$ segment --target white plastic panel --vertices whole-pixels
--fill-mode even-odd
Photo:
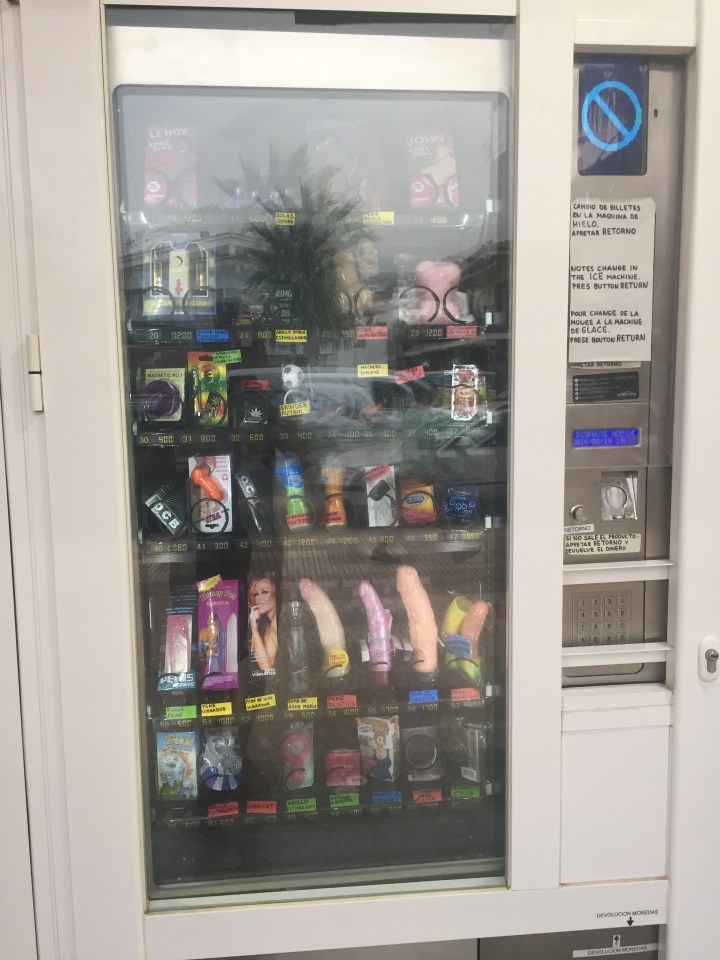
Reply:
[[[562,816],[561,883],[582,883],[665,876],[667,868],[667,838],[670,714],[670,691],[659,685],[629,685],[621,690],[598,687],[589,693],[582,689],[564,692],[562,767]]]

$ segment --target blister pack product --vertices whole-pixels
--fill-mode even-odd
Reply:
[[[139,372],[139,401],[143,420],[147,422],[178,422],[182,419],[186,372],[184,368],[147,368]]]
[[[226,454],[219,454],[214,456],[192,456],[188,458],[188,471],[190,482],[190,524],[194,532],[203,535],[217,535],[229,533],[233,531],[232,502],[232,486],[230,456]]]
[[[403,728],[401,735],[402,750],[406,767],[408,780],[412,782],[434,781],[440,779],[444,772],[444,768],[440,746],[437,725],[426,725],[413,727]]]
[[[357,201],[359,210],[384,210],[388,200],[382,145],[376,131],[365,121],[328,117],[322,120],[310,122],[307,126],[308,160],[313,170],[319,175],[331,170],[334,174],[328,185],[330,192],[345,202],[349,197]]]
[[[469,364],[453,364],[450,374],[451,388],[451,407],[450,414],[452,419],[458,421],[470,421],[477,417],[487,419],[487,403],[485,377],[479,373],[477,366]]]
[[[214,275],[214,256],[207,240],[196,240],[184,235],[172,235],[162,239],[156,239],[145,249],[144,266],[143,314],[146,321],[164,321],[179,322],[206,321],[216,315],[216,299]]]
[[[314,782],[313,728],[312,722],[293,722],[289,726],[283,740],[282,751],[285,788],[291,791],[301,789],[312,786]]]
[[[162,799],[188,800],[197,798],[196,732],[192,731],[176,731],[172,732],[156,732],[157,754],[157,784],[158,796]]]
[[[227,374],[226,364],[214,360],[212,354],[204,352],[190,352],[187,358],[187,367],[191,378],[192,390],[192,405],[193,421],[196,426],[202,428],[213,428],[226,425],[228,405]]]
[[[432,207],[457,206],[459,202],[459,191],[453,138],[450,131],[424,129],[414,131],[406,137],[406,152],[410,174],[410,207]]]
[[[208,729],[204,734],[200,757],[200,776],[204,785],[208,790],[224,792],[236,789],[242,782],[243,763],[236,732],[231,728]]]
[[[355,749],[339,748],[328,752],[325,759],[326,767],[326,783],[328,787],[360,786],[361,780],[361,764],[359,751]]]
[[[158,691],[165,691],[194,689],[196,680],[195,671],[191,669],[192,647],[192,615],[187,613],[169,613],[166,620],[164,659],[163,668],[158,680]]]
[[[144,205],[148,207],[162,207],[174,210],[194,210],[197,206],[197,126],[193,124],[170,124],[161,122],[146,125],[145,137]]]
[[[398,776],[398,756],[400,737],[399,717],[395,715],[390,717],[365,717],[357,719],[358,740],[361,757],[362,772],[364,776],[378,780],[395,781]]]
[[[239,600],[237,580],[223,580],[219,575],[197,583],[198,597],[198,657],[201,686],[203,690],[233,689],[238,687],[238,618]]]
[[[249,577],[247,596],[248,608],[248,651],[251,677],[255,678],[276,676],[277,670],[276,666],[278,649],[277,591],[274,575],[270,573]]]
[[[375,466],[365,466],[364,471],[364,478],[366,489],[368,516],[369,527],[389,527],[398,525],[398,514],[396,480],[394,466],[386,464]]]

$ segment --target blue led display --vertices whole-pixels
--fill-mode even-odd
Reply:
[[[616,429],[576,430],[572,434],[572,448],[636,447],[640,444],[639,437],[640,432],[638,428],[622,428]]]

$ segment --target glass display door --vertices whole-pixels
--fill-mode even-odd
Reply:
[[[510,352],[512,25],[472,25],[462,38],[426,36],[429,28],[408,24],[395,36],[337,29],[325,33],[256,31],[237,13],[201,29],[192,13],[176,28],[127,12],[111,13],[108,33],[116,181],[115,202],[137,624],[144,734],[147,857],[150,898],[407,881],[478,879],[504,883],[506,832],[506,627]],[[287,81],[293,62],[308,65]]]

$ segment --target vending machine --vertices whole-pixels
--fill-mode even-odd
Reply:
[[[714,607],[691,568],[712,518],[696,515],[697,493],[712,489],[715,455],[700,439],[710,423],[698,375],[718,337],[707,318],[705,89],[713,69],[697,55],[694,3],[650,14],[640,2],[599,15],[594,3],[464,3],[305,3],[133,3],[78,0],[61,11],[24,0],[11,25],[26,120],[16,131],[25,177],[37,313],[25,320],[32,420],[24,413],[26,474],[47,468],[49,491],[28,488],[31,543],[35,558],[17,559],[16,606],[31,603],[47,654],[31,662],[19,637],[23,701],[43,703],[26,764],[46,792],[29,791],[30,840],[43,822],[54,856],[34,868],[50,895],[38,911],[38,944],[48,957],[189,960],[380,947],[479,956],[658,954],[681,960],[696,885],[684,854],[691,782],[707,791],[718,772],[688,760],[687,744],[716,711]]]

